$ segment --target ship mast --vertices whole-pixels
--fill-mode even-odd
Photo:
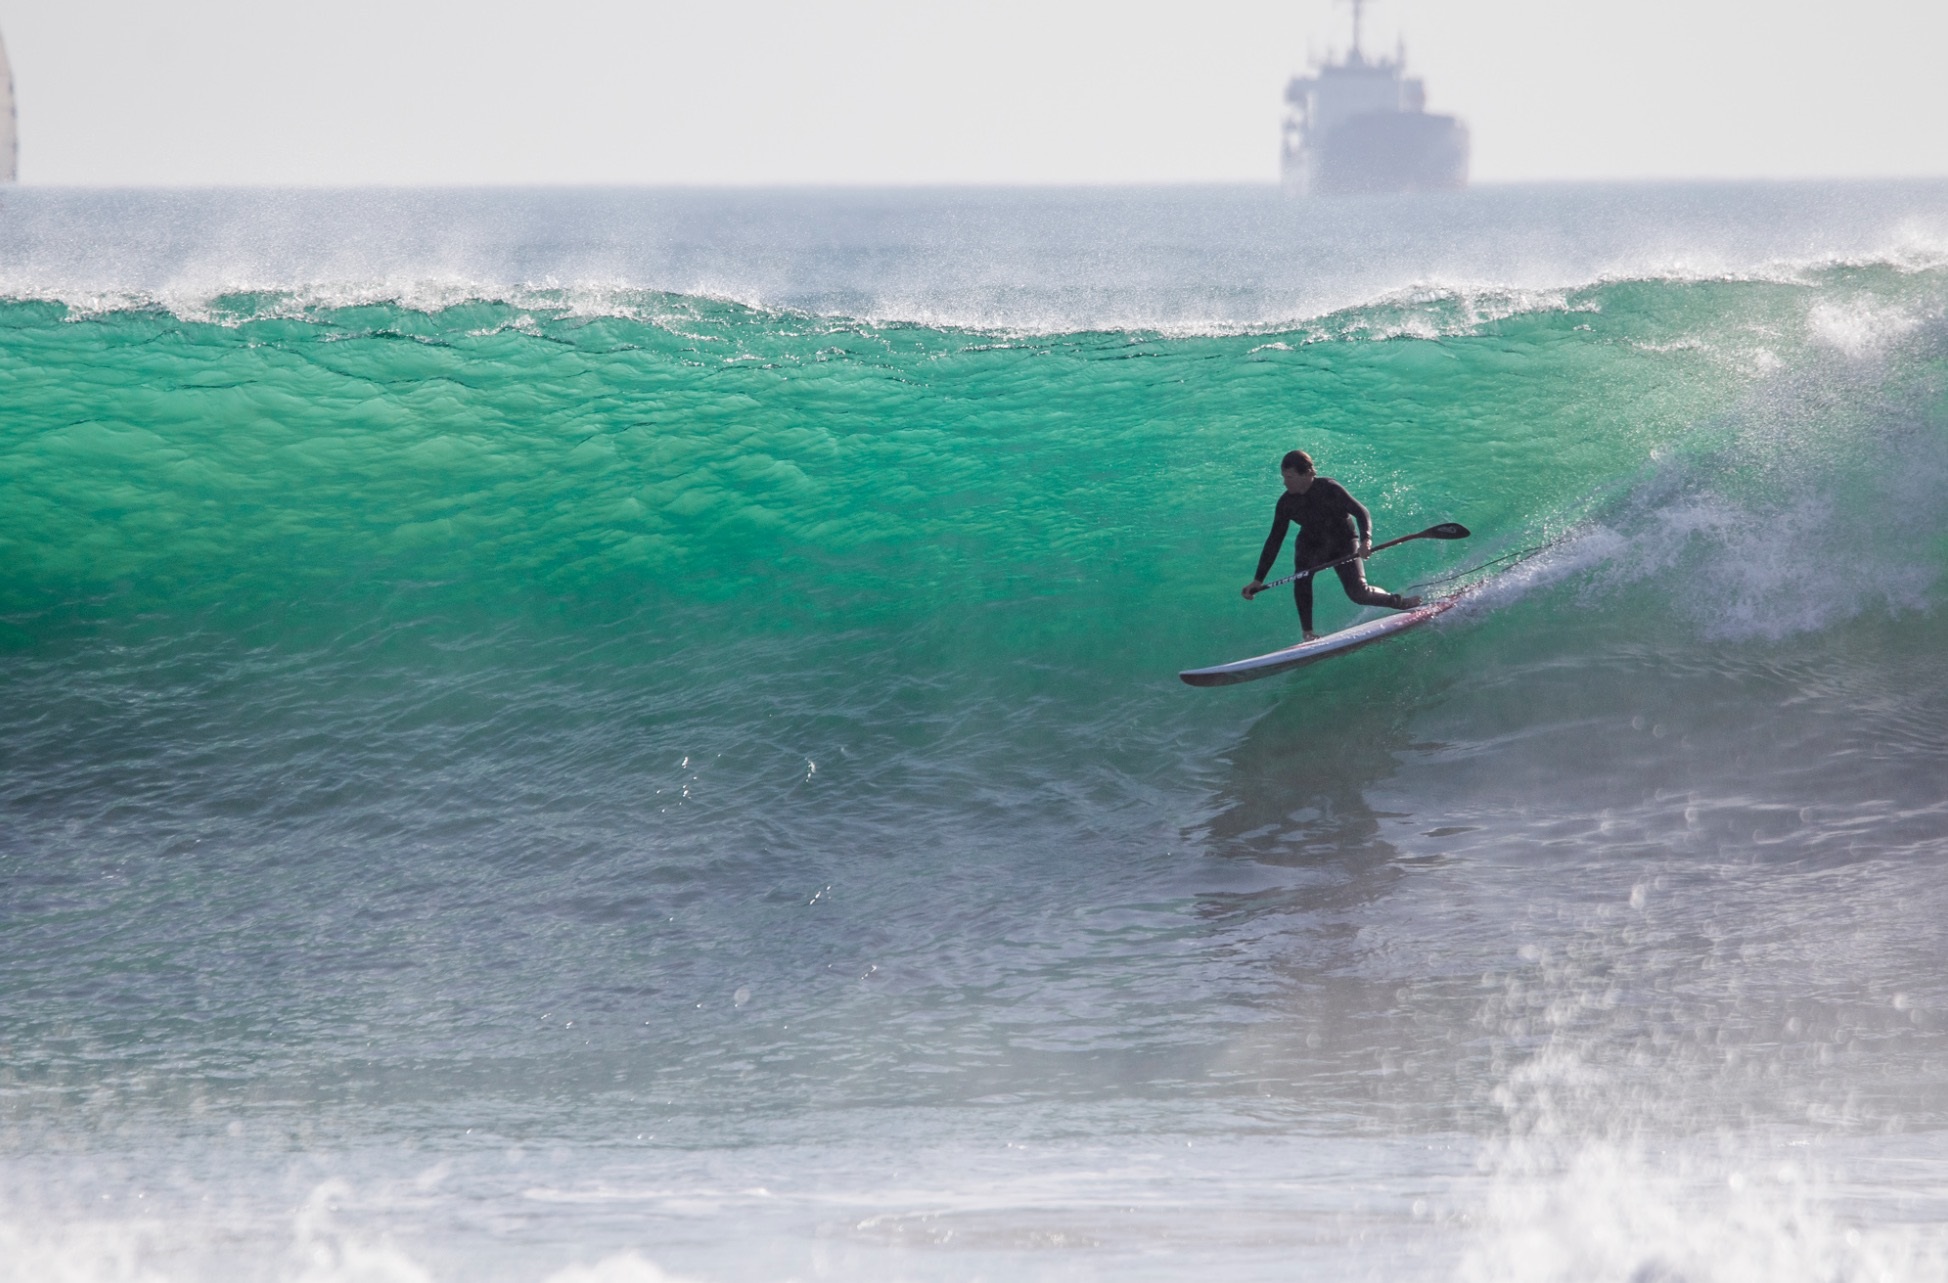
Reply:
[[[1365,0],[1350,0],[1353,16],[1353,33],[1352,48],[1349,61],[1353,66],[1361,65],[1364,61],[1361,49],[1362,19]]]

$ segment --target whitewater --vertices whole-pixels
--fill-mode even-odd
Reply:
[[[1485,1283],[1907,1283],[1948,1271],[1948,183],[1528,187],[1296,203],[1257,188],[859,191],[14,191],[0,193],[0,1281],[1282,1280],[1297,1277]],[[1242,599],[1293,447],[1373,510],[1376,540],[1459,520],[1473,538],[1389,549],[1368,573],[1400,592],[1476,586],[1463,607],[1401,639],[1277,680],[1193,691],[1175,673],[1295,642],[1289,598]],[[1369,618],[1324,585],[1323,627]]]

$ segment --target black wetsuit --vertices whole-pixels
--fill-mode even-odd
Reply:
[[[1369,511],[1334,480],[1318,475],[1303,494],[1286,491],[1277,502],[1273,526],[1262,551],[1254,579],[1262,582],[1273,566],[1291,524],[1299,525],[1293,569],[1300,572],[1355,553],[1354,527],[1361,542],[1370,540],[1371,522]],[[1406,609],[1406,598],[1366,584],[1362,563],[1356,560],[1334,567],[1349,598],[1357,604]],[[1294,596],[1303,632],[1313,632],[1312,575],[1294,583]]]

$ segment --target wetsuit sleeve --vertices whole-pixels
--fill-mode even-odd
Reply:
[[[1358,537],[1361,542],[1369,542],[1371,538],[1371,520],[1369,510],[1347,492],[1345,496],[1348,508],[1357,526]]]
[[[1264,545],[1254,578],[1258,582],[1263,582],[1273,565],[1285,539],[1290,522],[1290,518],[1282,502],[1275,507],[1275,519],[1269,535]]]

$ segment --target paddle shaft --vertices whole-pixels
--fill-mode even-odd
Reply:
[[[1382,550],[1409,541],[1425,538],[1446,538],[1465,537],[1465,528],[1460,528],[1451,523],[1444,523],[1423,531],[1403,536],[1372,546],[1365,555],[1369,556]],[[1329,569],[1361,559],[1362,554],[1356,553],[1266,583],[1261,591],[1285,585]],[[1449,533],[1457,529],[1463,530],[1461,535]]]

